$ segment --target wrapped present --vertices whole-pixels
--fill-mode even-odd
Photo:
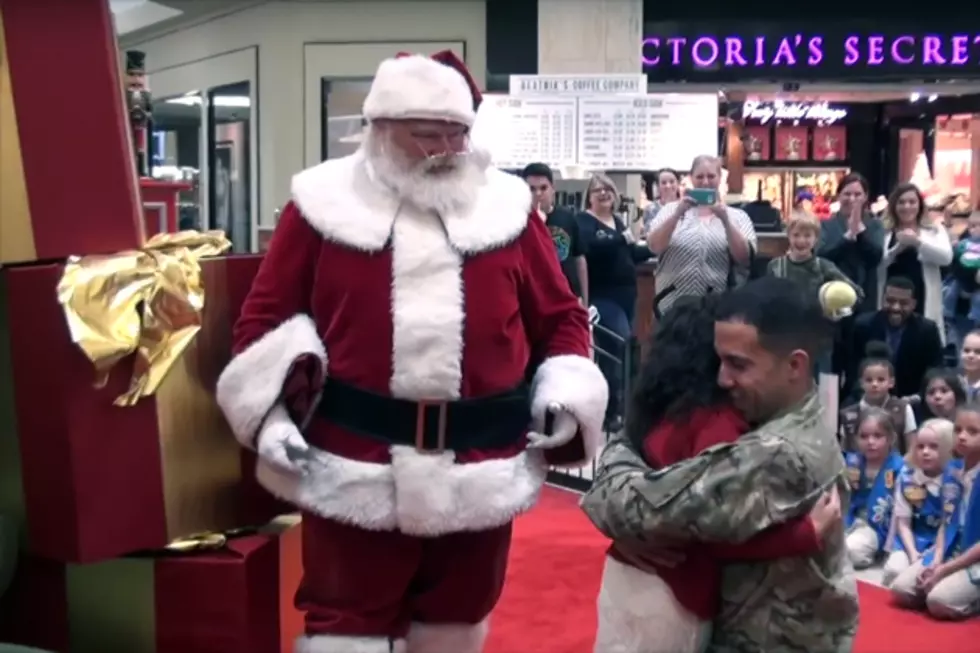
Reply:
[[[297,519],[280,522],[260,534],[229,539],[210,551],[211,537],[203,537],[204,551],[125,558],[86,565],[65,564],[34,557],[24,557],[9,591],[0,601],[0,642],[37,647],[53,653],[277,653],[301,634],[302,623],[291,602],[300,580],[301,534]]]
[[[50,3],[0,0],[0,193],[0,263],[23,262],[63,259],[70,255],[113,252],[140,247],[143,243],[143,218],[110,6],[105,0],[77,0],[59,4],[57,20],[51,20]],[[72,165],[80,152],[84,158],[83,165]]]
[[[201,531],[218,531],[265,522],[282,511],[282,505],[260,497],[244,457],[213,398],[217,378],[230,356],[231,327],[245,293],[237,288],[255,267],[254,257],[198,258],[228,247],[223,236],[188,233],[158,236],[145,250],[69,261],[67,265],[54,264],[13,267],[0,270],[1,337],[7,340],[0,353],[0,401],[0,514],[18,515],[26,533],[26,551],[61,562],[88,563],[137,551],[162,548],[173,540]]]

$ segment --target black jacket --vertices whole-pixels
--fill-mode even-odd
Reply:
[[[934,367],[942,367],[944,363],[943,347],[938,328],[933,321],[918,315],[912,315],[906,324],[898,350],[892,354],[895,368],[895,385],[891,394],[901,397],[918,394],[926,371]],[[845,396],[859,396],[861,392],[858,372],[860,363],[865,357],[867,343],[871,341],[887,342],[887,316],[881,311],[860,314],[855,320],[851,340],[852,348],[848,357],[849,363],[845,377]]]
[[[877,269],[883,255],[884,229],[881,222],[869,214],[862,218],[866,229],[853,240],[845,238],[847,227],[847,217],[839,213],[822,223],[816,254],[833,262],[843,273],[863,290],[865,296],[858,304],[858,310],[872,310],[877,306],[878,288]]]

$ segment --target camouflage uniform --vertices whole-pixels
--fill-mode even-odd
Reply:
[[[807,513],[824,490],[836,483],[846,513],[849,488],[837,439],[825,425],[815,392],[796,408],[743,437],[736,443],[712,447],[696,457],[654,472],[622,437],[611,441],[602,456],[594,484],[582,503],[583,509],[602,532],[614,540],[634,546],[656,541],[658,537],[703,541],[742,542],[772,526]],[[722,601],[709,651],[717,653],[845,653],[851,651],[858,620],[857,584],[846,552],[843,526],[826,535],[822,552],[810,558],[786,558],[765,562],[728,564],[723,571]]]

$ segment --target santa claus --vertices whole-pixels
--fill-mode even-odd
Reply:
[[[609,388],[589,356],[589,319],[563,277],[546,226],[532,215],[530,192],[522,180],[490,167],[488,155],[471,147],[468,136],[481,96],[465,68],[450,52],[431,57],[400,56],[381,63],[362,110],[369,126],[358,153],[322,163],[295,176],[287,205],[235,329],[235,355],[218,383],[218,399],[240,442],[259,452],[258,479],[271,491],[302,509],[304,578],[295,601],[306,614],[306,633],[295,650],[306,653],[477,653],[482,650],[489,615],[502,592],[513,518],[535,504],[549,464],[571,466],[589,464],[599,446]]]

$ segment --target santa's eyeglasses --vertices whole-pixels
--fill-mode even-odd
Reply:
[[[466,154],[470,149],[470,133],[468,128],[461,127],[451,131],[440,131],[425,129],[414,129],[410,131],[409,135],[422,153],[428,158],[436,158]]]

